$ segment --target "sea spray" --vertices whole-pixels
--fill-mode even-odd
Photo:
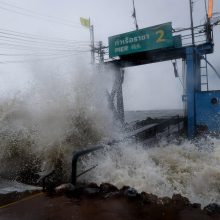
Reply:
[[[43,171],[52,170],[60,160],[65,174],[64,179],[69,179],[70,172],[70,163],[73,151],[89,144],[94,144],[105,139],[110,139],[118,133],[117,125],[114,121],[106,99],[106,90],[109,86],[109,76],[109,72],[101,72],[90,65],[84,63],[80,60],[76,60],[74,65],[69,65],[69,67],[62,68],[62,63],[50,65],[43,63],[32,65],[27,80],[26,75],[20,75],[27,81],[31,82],[22,90],[12,90],[12,88],[6,88],[10,93],[10,97],[5,96],[4,99],[0,99],[0,107],[1,111],[0,120],[0,160],[1,166],[0,171],[0,175],[5,178],[14,179],[25,182],[32,183],[36,180],[38,174]]]

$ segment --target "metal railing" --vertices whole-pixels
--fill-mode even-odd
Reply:
[[[206,43],[212,43],[213,39],[213,32],[212,28],[213,28],[211,24],[207,23],[204,23],[206,24],[195,26],[194,29],[194,33],[195,45],[198,45]],[[181,34],[182,44],[182,46],[191,46],[192,44],[192,37],[191,28],[182,28],[180,29],[175,29],[174,28],[173,33]]]
[[[81,176],[95,168],[97,165],[93,166],[87,170],[83,171],[79,174],[77,173],[78,163],[79,159],[83,156],[96,151],[103,149],[107,146],[110,146],[123,141],[127,139],[143,140],[154,137],[159,133],[166,131],[170,134],[170,127],[174,125],[178,125],[177,131],[180,132],[180,123],[185,123],[185,118],[177,116],[176,116],[167,120],[163,120],[161,123],[155,124],[151,126],[144,126],[137,128],[122,140],[116,140],[109,142],[105,144],[95,145],[91,145],[87,147],[88,148],[73,153],[71,168],[72,168],[71,173],[71,178],[70,182],[75,186],[77,185],[77,178]],[[39,181],[42,182],[43,190],[46,190],[47,180],[55,174],[55,170],[52,170],[52,171],[41,177]]]

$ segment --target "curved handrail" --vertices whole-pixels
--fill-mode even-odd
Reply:
[[[77,175],[77,165],[78,159],[82,156],[87,154],[104,148],[104,145],[97,145],[99,146],[94,146],[89,148],[89,149],[82,150],[77,152],[73,154],[72,163],[72,168],[71,179],[71,183],[74,185],[76,185]]]

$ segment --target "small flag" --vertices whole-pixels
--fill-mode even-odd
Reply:
[[[208,18],[212,18],[213,12],[213,0],[209,0],[208,5]]]
[[[89,28],[90,26],[90,19],[88,19],[80,17],[80,22],[82,26]]]

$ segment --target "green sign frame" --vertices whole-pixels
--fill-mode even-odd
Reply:
[[[159,49],[171,47],[175,47],[175,44],[172,33],[172,22],[162,24],[142,29],[109,37],[109,56],[110,58],[118,56],[126,55],[145,51],[149,51]]]

